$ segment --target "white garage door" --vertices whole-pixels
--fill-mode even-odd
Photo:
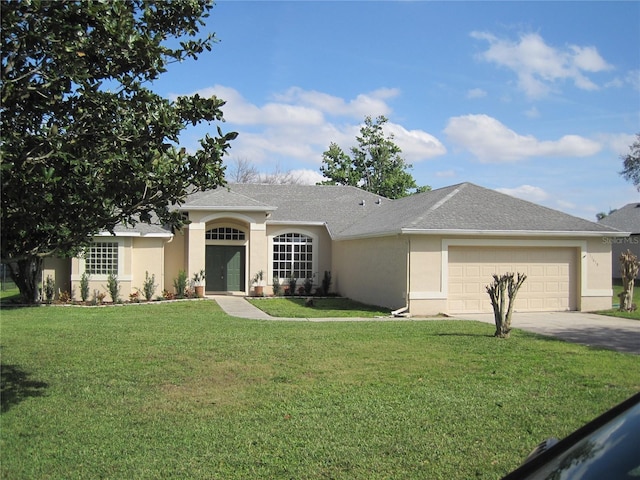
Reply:
[[[450,313],[463,313],[492,312],[492,307],[485,286],[493,282],[492,275],[513,272],[525,273],[527,277],[516,297],[514,311],[553,311],[576,310],[577,285],[576,248],[530,248],[466,247],[450,246],[448,254],[449,263],[448,276],[448,305]]]

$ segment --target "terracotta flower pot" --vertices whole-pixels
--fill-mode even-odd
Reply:
[[[265,287],[256,285],[255,287],[254,285],[254,295],[256,296],[260,296],[260,297],[264,295],[264,288]]]
[[[204,286],[195,286],[195,292],[197,297],[200,298],[204,298]]]

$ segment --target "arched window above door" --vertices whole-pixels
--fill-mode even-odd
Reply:
[[[206,240],[245,240],[245,232],[241,230],[235,228],[229,227],[217,227],[206,231],[205,236]]]

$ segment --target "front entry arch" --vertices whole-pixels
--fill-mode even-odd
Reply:
[[[206,245],[206,252],[205,264],[206,272],[206,291],[245,291],[245,246],[231,245]]]

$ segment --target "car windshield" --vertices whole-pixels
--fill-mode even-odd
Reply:
[[[532,480],[536,479],[561,480],[569,479],[594,480],[607,479],[611,480],[640,478],[640,402],[633,407],[596,430],[531,474],[525,478]]]

